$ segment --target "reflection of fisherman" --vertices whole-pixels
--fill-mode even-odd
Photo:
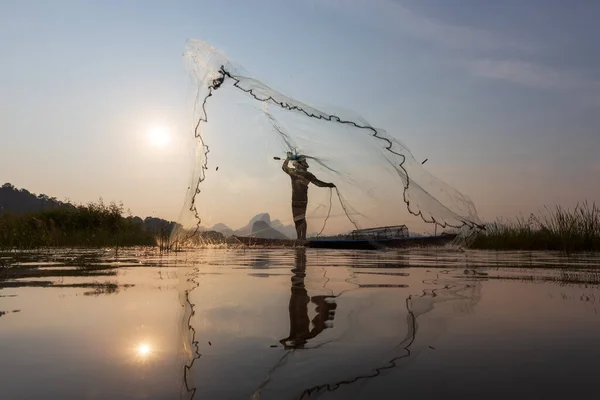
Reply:
[[[298,240],[306,240],[307,225],[305,217],[308,200],[308,184],[312,183],[317,186],[334,188],[336,186],[332,183],[327,183],[319,180],[311,173],[307,171],[309,167],[305,157],[301,155],[295,158],[291,152],[287,152],[287,157],[283,164],[282,169],[291,177],[292,185],[292,211]],[[294,159],[294,168],[287,167],[290,159]]]
[[[291,293],[289,305],[290,331],[289,337],[279,341],[287,348],[303,348],[309,340],[315,337],[327,328],[326,322],[334,320],[333,319],[337,303],[326,301],[335,296],[330,296],[321,295],[309,297],[304,282],[306,274],[306,249],[300,248],[296,250],[296,264],[293,270]],[[316,305],[317,315],[312,319],[313,328],[310,329],[311,322],[308,315],[308,305],[310,301]]]

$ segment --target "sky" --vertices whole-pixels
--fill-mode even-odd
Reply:
[[[306,102],[331,104],[358,112],[374,126],[381,127],[406,144],[418,159],[428,158],[427,169],[471,198],[483,220],[529,214],[546,206],[572,207],[576,202],[600,200],[600,53],[598,49],[600,3],[581,0],[505,0],[501,2],[424,0],[188,1],[48,1],[2,0],[0,10],[0,180],[31,191],[81,203],[98,200],[122,202],[135,215],[178,219],[188,185],[195,152],[192,139],[194,85],[181,57],[188,37],[207,41],[269,85]],[[168,145],[157,145],[148,139],[159,126],[171,135]]]

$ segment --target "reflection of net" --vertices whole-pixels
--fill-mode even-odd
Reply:
[[[256,214],[267,212],[281,221],[289,221],[289,184],[272,158],[289,152],[305,155],[314,174],[323,181],[336,183],[339,196],[331,202],[329,198],[331,191],[324,189],[311,189],[308,217],[315,223],[314,232],[326,223],[325,233],[337,233],[353,229],[407,221],[405,210],[427,222],[434,222],[442,226],[475,227],[479,225],[475,208],[470,199],[430,174],[415,159],[407,147],[380,129],[375,128],[359,117],[345,112],[326,112],[279,93],[257,80],[249,77],[217,50],[200,41],[190,40],[185,53],[198,86],[195,130],[198,146],[196,162],[181,221],[184,226],[209,227],[220,222],[241,226]],[[226,214],[222,210],[230,207],[246,211]]]
[[[191,274],[186,267],[180,267],[178,272],[180,275],[179,286],[180,302],[182,307],[181,314],[180,337],[182,346],[182,350],[178,356],[182,359],[183,369],[182,380],[180,390],[180,399],[184,399],[193,400],[197,390],[194,383],[192,369],[196,360],[201,356],[198,349],[198,342],[195,329],[192,325],[192,319],[195,314],[194,305],[190,299],[191,292],[198,286],[196,279],[199,268],[195,268]]]
[[[412,295],[405,299],[406,321],[400,325],[405,331],[400,340],[392,338],[373,340],[371,328],[367,327],[357,330],[363,333],[355,334],[356,327],[347,335],[343,334],[337,339],[308,350],[297,351],[282,364],[272,371],[269,377],[269,382],[260,388],[260,398],[279,398],[294,393],[293,398],[307,399],[314,398],[327,392],[336,392],[336,398],[343,398],[347,395],[351,395],[355,385],[377,377],[392,369],[397,368],[412,361],[417,354],[431,345],[447,321],[451,317],[451,312],[434,312],[440,305],[446,305],[459,314],[472,312],[472,307],[480,300],[480,284],[475,282],[471,285],[435,280],[430,283],[440,288],[428,290],[417,296]],[[370,311],[379,312],[370,308],[361,311],[366,315]],[[348,349],[338,353],[336,346]],[[314,386],[306,387],[306,382],[314,382]],[[297,375],[297,380],[289,378]],[[279,372],[282,376],[278,379]]]

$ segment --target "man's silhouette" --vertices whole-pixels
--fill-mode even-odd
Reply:
[[[307,225],[305,216],[308,202],[308,186],[310,182],[319,187],[336,187],[333,183],[324,182],[318,179],[311,173],[307,171],[309,166],[304,156],[298,156],[294,158],[294,168],[290,168],[288,165],[293,156],[289,151],[287,157],[283,164],[282,169],[290,176],[292,185],[292,211],[298,240],[306,240]]]

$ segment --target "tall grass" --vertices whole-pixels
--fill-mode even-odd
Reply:
[[[4,213],[0,214],[0,248],[9,249],[17,248],[26,249],[45,247],[91,247],[145,245],[156,245],[156,238],[152,233],[144,230],[142,225],[131,218],[123,216],[123,206],[113,203],[106,205],[101,200],[97,203],[93,203],[72,207],[57,207],[27,214],[18,214]]]
[[[581,251],[600,251],[600,208],[595,203],[591,205],[585,202],[575,206],[572,210],[558,206],[553,210],[545,208],[537,214],[532,214],[528,219],[520,218],[510,221],[500,221],[486,225],[486,230],[479,233],[470,247],[478,249],[513,250],[558,250],[566,252]]]

